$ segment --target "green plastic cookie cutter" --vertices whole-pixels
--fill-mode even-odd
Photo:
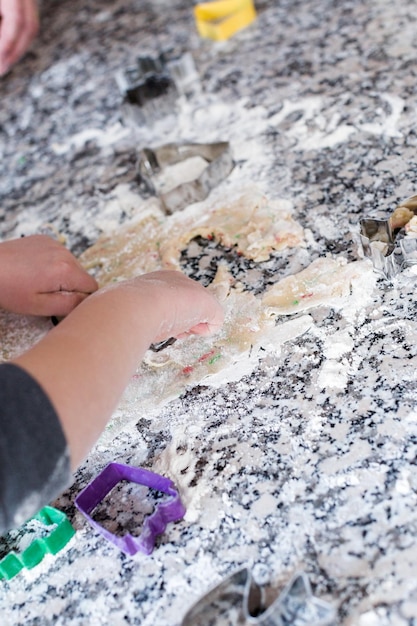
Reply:
[[[39,528],[39,523],[45,527],[42,530],[42,534],[48,533],[48,535],[34,538],[32,542],[20,553],[13,550],[0,560],[0,579],[10,580],[24,568],[29,569],[33,568],[41,562],[45,555],[49,553],[54,555],[60,551],[65,546],[75,533],[75,530],[64,513],[50,506],[46,506],[21,527],[22,537],[26,535],[30,535],[29,529],[31,525],[36,524]],[[48,532],[49,527],[54,527]]]

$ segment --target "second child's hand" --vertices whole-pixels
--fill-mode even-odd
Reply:
[[[0,75],[6,74],[11,67],[20,59],[27,50],[39,31],[39,18],[36,0],[0,0]]]

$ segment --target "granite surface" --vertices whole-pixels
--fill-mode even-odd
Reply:
[[[315,595],[335,605],[341,626],[417,625],[417,402],[417,336],[415,275],[409,270],[390,283],[379,278],[351,308],[320,307],[312,311],[311,329],[260,362],[252,374],[214,389],[201,384],[153,411],[136,408],[110,441],[99,443],[75,476],[74,484],[54,505],[68,514],[77,532],[64,551],[0,586],[1,626],[136,624],[159,626],[178,626],[189,607],[210,588],[239,567],[247,565],[272,598],[298,570],[307,572]],[[218,248],[243,282],[250,270],[255,291],[326,253],[354,260],[360,256],[357,242],[358,220],[365,214],[386,216],[401,200],[414,194],[417,166],[416,5],[410,0],[368,2],[327,0],[257,1],[258,18],[251,26],[222,44],[200,39],[195,30],[191,2],[122,0],[43,0],[41,36],[21,63],[0,81],[0,217],[2,238],[42,232],[59,233],[77,255],[105,232],[111,232],[135,213],[126,191],[139,196],[135,167],[139,148],[168,141],[230,141],[236,164],[220,193],[252,181],[272,198],[287,198],[294,204],[294,216],[309,233],[308,246],[255,267]],[[142,466],[170,477],[179,489],[188,510],[184,519],[168,527],[151,556],[126,556],[97,534],[74,508],[74,496],[112,460]],[[131,128],[121,114],[121,94],[113,77],[139,55],[169,49],[192,52],[200,79],[200,89],[187,99],[180,99],[171,114],[146,126]],[[119,529],[140,524],[150,504],[130,510],[129,494],[105,502],[103,514]],[[198,278],[202,271],[184,254],[184,271]],[[200,241],[201,255],[214,254]]]

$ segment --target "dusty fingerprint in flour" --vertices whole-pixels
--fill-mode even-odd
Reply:
[[[164,475],[169,475],[179,491],[182,500],[187,510],[186,517],[187,521],[194,521],[198,516],[204,500],[210,493],[206,477],[207,461],[204,455],[204,446],[201,450],[201,443],[198,439],[198,433],[192,433],[190,428],[184,428],[183,424],[172,428],[172,439],[170,443],[156,458],[154,464],[155,471]]]
[[[157,471],[170,477],[176,485],[187,510],[185,520],[192,523],[198,520],[208,526],[216,522],[223,513],[218,504],[220,498],[225,497],[225,484],[236,475],[237,468],[247,463],[249,457],[254,464],[261,462],[263,452],[259,446],[251,440],[247,440],[242,434],[245,429],[245,420],[250,419],[243,409],[230,411],[221,421],[217,416],[206,416],[202,423],[198,416],[187,415],[188,423],[180,422],[171,425],[172,442],[155,458],[153,466]]]

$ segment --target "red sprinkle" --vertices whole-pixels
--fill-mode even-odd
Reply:
[[[192,367],[194,366],[187,366],[183,368],[182,373],[184,374],[188,374],[192,372],[194,368]]]
[[[206,353],[199,357],[198,361],[201,362],[207,359],[212,356],[215,352],[215,351],[213,348],[212,350],[207,353]]]

